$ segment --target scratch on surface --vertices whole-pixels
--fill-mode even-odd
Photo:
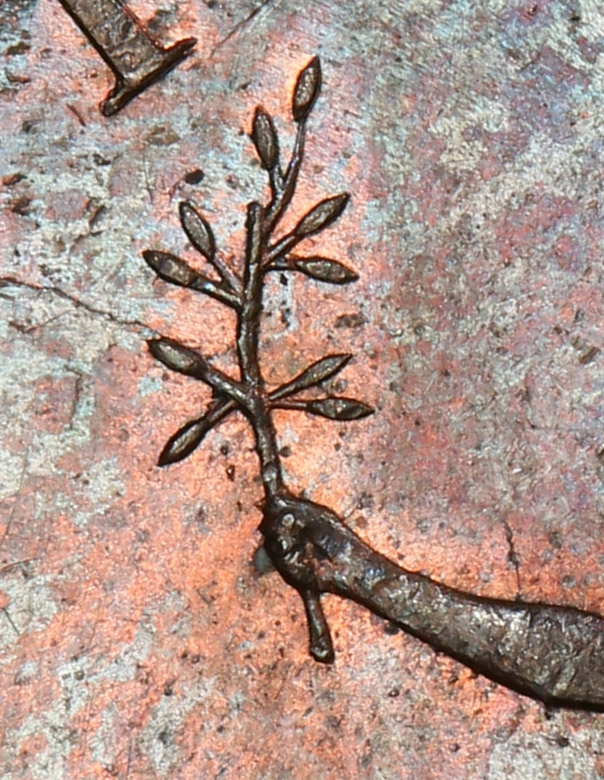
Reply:
[[[143,145],[142,152],[142,166],[143,174],[145,185],[149,198],[150,203],[153,204],[154,202],[154,195],[152,186],[149,178],[147,162],[146,149]]]
[[[211,51],[209,57],[213,57],[218,50],[232,38],[238,34],[241,30],[254,22],[262,11],[268,6],[273,3],[276,8],[279,4],[281,0],[263,0],[260,5],[253,10],[248,16],[239,22],[228,32],[226,36],[219,41]]]
[[[3,607],[1,610],[10,625],[15,632],[17,636],[21,636],[20,632],[11,617],[7,609]]]
[[[26,564],[38,559],[31,557],[33,558],[27,558],[12,562],[1,567],[0,568],[0,575],[10,571],[15,568],[22,567]]]
[[[139,320],[133,320],[123,319],[117,316],[112,312],[97,308],[66,292],[59,287],[53,286],[38,285],[10,276],[0,277],[0,289],[11,286],[25,288],[37,292],[51,294],[68,301],[77,308],[81,308],[90,314],[100,317],[115,324],[128,328],[134,328],[137,332],[144,331],[155,334],[157,331],[147,324]]]
[[[507,558],[515,570],[517,589],[517,598],[521,598],[522,591],[520,575],[520,559],[516,550],[513,530],[506,519],[504,517],[503,522],[506,538],[508,545],[508,553]]]
[[[85,375],[71,368],[66,369],[75,375],[74,392],[71,407],[68,430],[74,430],[74,423],[80,404],[84,388]]]
[[[19,496],[23,487],[25,477],[29,464],[29,448],[25,451],[21,472],[19,479],[19,484],[16,492],[13,497],[14,497],[13,505],[4,530],[0,539],[0,547],[2,546],[10,534],[14,518]],[[0,571],[0,573],[4,572],[7,567],[3,567]]]

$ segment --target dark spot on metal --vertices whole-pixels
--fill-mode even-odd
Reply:
[[[22,195],[16,199],[12,202],[10,207],[12,212],[21,216],[27,216],[30,212],[30,206],[33,200],[32,196]]]
[[[189,172],[184,176],[184,180],[187,184],[194,185],[199,184],[204,178],[204,172],[199,168]]]
[[[336,319],[334,326],[336,328],[358,328],[365,324],[367,321],[363,314],[359,312],[356,313],[339,315]]]
[[[25,175],[19,172],[7,175],[2,178],[2,184],[8,187],[17,184],[24,179],[25,179]]]
[[[584,353],[579,357],[579,363],[582,365],[586,365],[592,362],[600,352],[600,349],[594,346],[592,346]]]

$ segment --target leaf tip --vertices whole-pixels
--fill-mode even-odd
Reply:
[[[322,77],[319,57],[315,55],[300,73],[295,86],[292,104],[292,111],[295,122],[302,122],[308,117],[320,92]]]
[[[171,458],[169,452],[166,452],[167,448],[164,448],[161,453],[157,461],[157,466],[162,468],[172,464],[174,462]]]
[[[317,256],[307,257],[307,258],[292,256],[291,260],[294,269],[313,279],[323,282],[335,284],[347,284],[355,282],[359,279],[359,275],[354,271],[348,267],[337,261]]]
[[[259,105],[255,110],[252,127],[251,138],[255,146],[261,161],[262,167],[269,171],[275,168],[278,163],[279,157],[279,146],[276,131],[270,115]]]
[[[332,397],[310,401],[307,407],[308,412],[334,420],[343,422],[359,420],[368,416],[374,412],[373,408],[355,399],[344,397]]]
[[[216,245],[213,232],[209,223],[190,202],[185,200],[180,202],[178,208],[182,226],[189,239],[195,248],[211,263],[216,255]]]

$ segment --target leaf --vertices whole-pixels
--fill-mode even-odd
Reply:
[[[147,250],[143,252],[143,257],[147,263],[155,272],[159,277],[168,282],[178,285],[187,287],[192,285],[200,276],[182,259],[172,254],[160,251]]]
[[[294,267],[299,271],[312,278],[321,281],[336,284],[344,284],[357,281],[359,277],[356,273],[346,266],[337,261],[316,256],[306,258],[292,257]]]
[[[200,355],[190,349],[171,339],[165,338],[147,340],[149,348],[152,355],[166,366],[171,369],[180,373],[198,378],[203,374],[204,362]]]
[[[179,212],[183,228],[192,244],[209,262],[213,263],[216,252],[216,248],[215,239],[210,225],[188,201],[180,202],[179,208]]]
[[[251,137],[255,145],[263,167],[269,171],[277,166],[279,158],[279,148],[277,135],[271,117],[259,106],[256,110],[254,117]]]
[[[312,364],[300,374],[270,394],[270,399],[274,401],[280,399],[316,385],[333,376],[344,368],[353,355],[347,353],[330,355]]]
[[[165,466],[182,460],[189,456],[198,446],[214,424],[205,417],[190,421],[182,427],[170,438],[160,454],[158,461],[158,466]]]
[[[300,73],[298,77],[293,96],[292,107],[293,117],[296,122],[301,122],[305,120],[311,111],[320,91],[321,85],[321,71],[319,57],[314,57]]]
[[[309,401],[306,410],[309,413],[335,420],[341,421],[345,421],[361,419],[373,413],[373,408],[361,402],[345,397],[331,397],[323,399]]]
[[[299,239],[316,233],[325,228],[335,221],[342,213],[346,207],[350,197],[348,193],[341,193],[341,194],[327,198],[320,202],[307,213],[291,233]]]

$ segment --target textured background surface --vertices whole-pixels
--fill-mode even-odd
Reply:
[[[275,277],[267,293],[264,364],[271,378],[279,382],[328,350],[356,353],[338,386],[378,407],[378,415],[346,426],[284,413],[277,420],[290,485],[341,513],[376,548],[451,585],[489,595],[537,599],[600,610],[604,597],[603,491],[604,381],[602,170],[604,154],[604,15],[598,2],[424,2],[168,1],[131,3],[165,41],[195,34],[200,42],[193,58],[110,121],[97,111],[112,78],[59,5],[50,0],[3,0],[0,12],[0,164],[2,211],[0,218],[0,610],[2,733],[0,775],[8,780],[179,779],[327,780],[354,777],[387,780],[559,778],[575,780],[604,777],[604,715],[552,710],[485,680],[403,634],[391,635],[369,613],[334,598],[324,600],[336,637],[337,664],[326,669],[309,660],[301,603],[276,575],[259,576],[253,565],[260,493],[251,437],[242,420],[231,419],[189,460],[162,472],[153,465],[166,438],[209,399],[203,386],[165,371],[148,356],[143,340],[158,332],[200,347],[226,369],[232,366],[233,319],[218,304],[156,281],[139,256],[145,247],[189,253],[177,219],[178,201],[191,196],[210,218],[223,247],[239,255],[245,206],[265,185],[246,135],[254,106],[261,101],[290,142],[289,99],[296,73],[315,52],[322,56],[325,86],[312,120],[306,162],[292,219],[322,196],[346,189],[354,195],[345,217],[316,241],[316,249],[346,261],[362,274],[356,286],[332,289],[297,278],[284,285]],[[186,174],[199,168],[206,174],[199,184],[187,184]]]

